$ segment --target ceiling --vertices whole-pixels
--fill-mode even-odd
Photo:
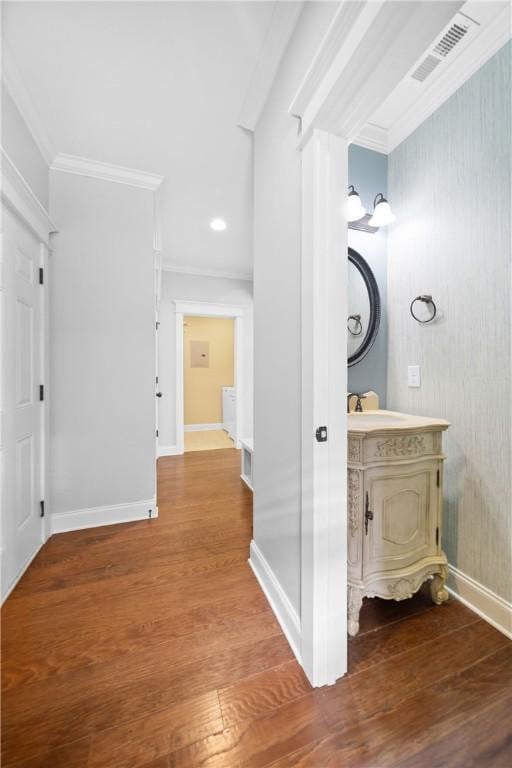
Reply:
[[[37,2],[33,3],[3,2],[3,37],[31,104],[50,140],[52,151],[125,166],[164,176],[162,238],[165,261],[177,267],[197,271],[251,275],[252,265],[252,186],[251,133],[237,126],[276,11],[276,2]],[[225,232],[213,232],[208,225],[213,217],[223,217],[229,226]]]
[[[302,6],[301,2],[249,2],[233,0],[226,2],[3,2],[3,39],[26,101],[24,112],[47,138],[49,162],[58,152],[164,176],[162,196],[162,244],[166,266],[183,271],[232,276],[252,276],[252,139],[250,130],[254,125]],[[438,56],[435,41],[362,129],[356,143],[381,152],[390,152],[434,111],[510,37],[510,3],[468,0],[453,20],[468,25],[468,31],[446,55]],[[443,60],[421,81],[414,77],[414,70],[431,54]],[[223,233],[210,230],[209,221],[221,216],[229,226]]]

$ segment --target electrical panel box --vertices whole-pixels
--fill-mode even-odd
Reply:
[[[209,342],[206,341],[190,340],[190,363],[192,368],[208,368],[210,364],[210,359]]]

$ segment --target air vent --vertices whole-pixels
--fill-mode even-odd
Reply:
[[[468,31],[469,27],[465,25],[454,23],[437,44],[433,51],[444,58],[460,41]]]
[[[419,82],[423,82],[431,73],[441,62],[441,60],[429,54],[411,75],[411,77],[419,81]]]
[[[463,40],[467,33],[477,28],[479,22],[469,21],[466,24],[466,18],[459,12],[443,35],[411,74],[412,78],[420,82],[424,82],[429,75],[438,67],[452,50]]]

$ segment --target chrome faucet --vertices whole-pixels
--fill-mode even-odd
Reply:
[[[347,396],[347,413],[350,413],[350,403],[352,398],[355,397],[357,398],[355,412],[363,412],[362,403],[361,401],[366,398],[366,395],[355,393],[349,393]]]

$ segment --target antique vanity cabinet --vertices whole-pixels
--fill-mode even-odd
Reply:
[[[378,410],[348,414],[348,502],[349,514],[348,537],[348,630],[350,635],[356,635],[359,629],[359,611],[364,596],[400,600],[411,597],[428,578],[432,577],[431,592],[433,601],[439,605],[449,597],[444,585],[447,575],[447,559],[441,548],[443,459],[441,434],[450,425],[446,421]]]

